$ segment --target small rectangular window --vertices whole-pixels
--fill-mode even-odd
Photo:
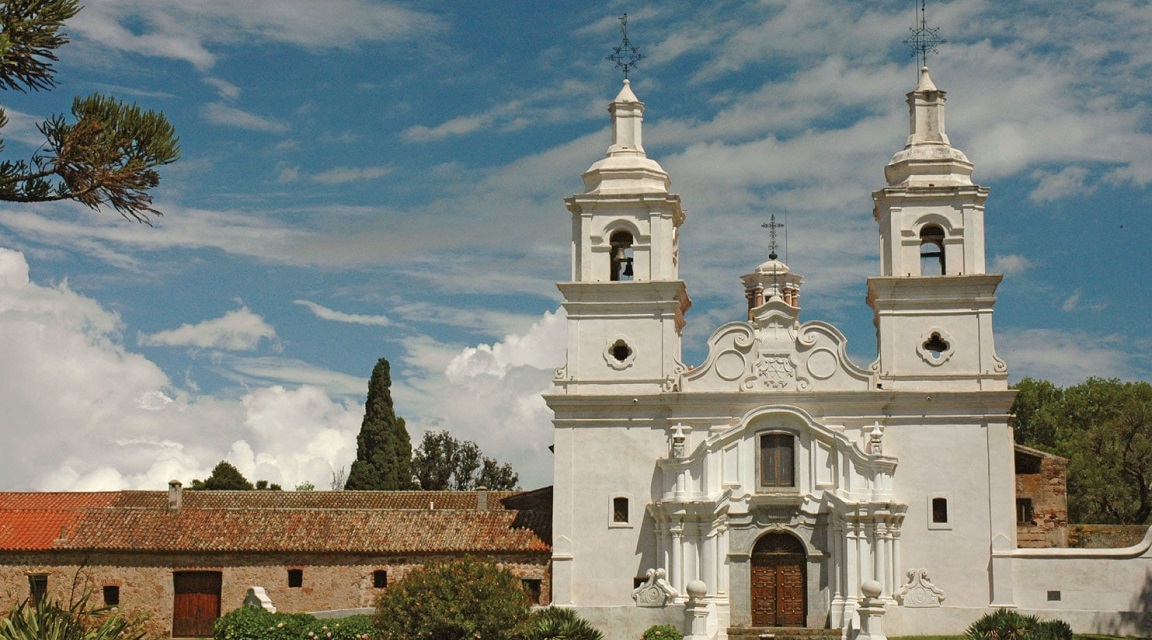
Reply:
[[[542,586],[542,580],[538,579],[521,579],[522,586],[525,593],[529,600],[530,604],[537,605],[541,604]]]
[[[1048,590],[1047,593],[1047,601],[1056,602],[1061,601],[1061,591],[1057,590]]]
[[[303,573],[302,569],[290,569],[287,571],[288,587],[293,588],[298,588],[302,587],[303,577]]]
[[[760,486],[765,487],[795,487],[794,456],[794,436],[790,434],[765,434],[760,437]]]
[[[1034,524],[1034,520],[1033,503],[1031,498],[1019,498],[1016,500],[1017,524],[1026,525]]]
[[[30,596],[31,603],[38,603],[46,596],[48,587],[48,576],[45,574],[34,574],[28,576],[29,580]]]
[[[103,598],[105,606],[110,607],[119,606],[120,600],[120,587],[115,585],[107,585],[103,587]]]
[[[373,587],[377,589],[383,589],[387,587],[387,570],[376,570],[373,574]]]
[[[630,521],[629,516],[629,500],[625,497],[617,497],[613,499],[613,523],[627,523]]]
[[[948,523],[948,503],[946,498],[937,497],[932,499],[932,522],[935,524],[941,524]]]

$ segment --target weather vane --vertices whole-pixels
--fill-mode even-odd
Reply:
[[[627,32],[627,14],[623,14],[619,19],[622,38],[621,44],[613,49],[613,53],[605,58],[607,60],[613,62],[617,68],[622,69],[626,80],[628,76],[629,70],[637,64],[644,57],[637,48],[630,43]]]
[[[772,260],[776,260],[778,256],[776,252],[778,247],[777,236],[777,229],[783,228],[786,226],[782,223],[777,223],[774,213],[770,218],[770,222],[761,224],[761,227],[769,229],[769,247],[770,251],[769,258]]]
[[[918,68],[927,66],[927,57],[929,53],[939,53],[937,47],[947,41],[938,35],[939,27],[927,28],[926,21],[925,0],[921,0],[920,7],[920,17],[918,27],[908,29],[913,33],[902,42],[912,49],[917,57]]]

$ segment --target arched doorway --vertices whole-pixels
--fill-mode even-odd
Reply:
[[[806,618],[806,554],[803,544],[794,536],[779,531],[763,535],[754,547],[751,558],[751,607],[753,627],[804,627]]]

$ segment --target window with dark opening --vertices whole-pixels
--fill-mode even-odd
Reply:
[[[1031,455],[1017,450],[1014,457],[1016,474],[1038,474],[1042,473],[1042,460],[1039,456]]]
[[[293,588],[298,588],[302,587],[303,575],[302,569],[290,569],[287,571],[288,587]]]
[[[934,332],[927,341],[923,344],[923,348],[929,352],[933,359],[938,359],[948,350],[950,345],[941,337],[939,333]]]
[[[1031,498],[1016,498],[1016,514],[1017,524],[1034,524],[1033,502]]]
[[[120,587],[115,585],[107,585],[103,587],[103,595],[104,605],[108,607],[119,606],[120,600]]]
[[[921,230],[920,239],[921,275],[925,276],[934,275],[941,275],[945,274],[944,231],[937,225],[927,225]]]
[[[765,434],[760,436],[760,486],[765,487],[795,487],[794,452],[794,436],[790,434]]]
[[[611,260],[610,269],[610,281],[629,281],[633,279],[633,254],[632,250],[633,236],[628,231],[616,231],[610,237],[610,244],[611,248],[610,255]]]
[[[629,499],[625,497],[617,497],[613,499],[613,523],[629,523]]]
[[[943,524],[948,523],[948,502],[946,498],[940,497],[936,497],[931,500],[932,510],[932,523],[937,524]]]
[[[30,599],[33,604],[38,603],[46,596],[48,585],[48,576],[45,574],[34,574],[28,576],[30,592]]]
[[[611,351],[613,358],[620,362],[626,361],[632,353],[632,350],[624,340],[617,340],[611,347]]]
[[[521,579],[523,591],[528,598],[530,604],[537,605],[542,604],[541,600],[542,590],[542,580],[538,579]]]
[[[387,570],[377,570],[373,572],[373,587],[377,589],[382,589],[387,587]]]

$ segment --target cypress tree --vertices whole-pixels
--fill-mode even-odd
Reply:
[[[374,368],[370,378],[364,417],[357,441],[357,457],[351,466],[344,489],[351,490],[400,490],[412,488],[411,462],[412,450],[410,439],[403,419],[395,415],[390,389],[391,383],[389,362],[384,358],[380,358]]]

